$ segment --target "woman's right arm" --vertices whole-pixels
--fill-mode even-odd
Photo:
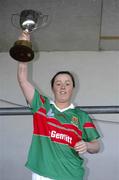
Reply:
[[[19,84],[22,90],[25,97],[29,104],[33,103],[32,102],[32,101],[34,94],[35,89],[33,85],[28,81],[28,63],[24,62],[19,62],[18,65],[17,76]]]

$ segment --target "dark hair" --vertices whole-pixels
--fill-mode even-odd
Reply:
[[[51,80],[51,87],[53,88],[54,83],[56,76],[58,76],[60,74],[66,74],[70,76],[72,80],[73,84],[73,87],[75,87],[75,80],[72,74],[68,71],[61,71],[57,72]]]

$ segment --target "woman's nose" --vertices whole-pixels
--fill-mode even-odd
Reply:
[[[65,85],[63,83],[61,86],[61,89],[65,89]]]

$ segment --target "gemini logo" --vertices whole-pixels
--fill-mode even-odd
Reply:
[[[69,136],[65,134],[57,133],[57,132],[53,130],[52,132],[51,130],[51,137],[54,138],[66,141],[67,142],[70,144],[72,144],[72,137]]]

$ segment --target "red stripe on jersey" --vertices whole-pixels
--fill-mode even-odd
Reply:
[[[94,124],[91,122],[86,122],[83,127],[86,128],[96,128]]]
[[[68,128],[73,130],[77,132],[77,135],[78,133],[81,137],[82,135],[82,131],[77,128],[77,127],[72,124],[63,124],[56,119],[54,118],[48,118],[48,122],[50,122],[57,126],[60,126],[68,129]]]
[[[49,132],[47,124],[46,116],[42,114],[43,115],[36,113],[35,113],[33,117],[34,117],[34,119],[33,123],[34,127],[33,134],[41,135],[45,136],[49,136]]]
[[[75,143],[81,140],[81,136],[79,136],[73,131],[71,130],[73,129],[64,129],[57,127],[54,126],[50,124],[48,126],[50,131],[48,132],[50,132],[50,136],[52,141],[61,143],[66,144],[72,147],[74,147]]]
[[[40,112],[38,112],[34,114],[34,129],[33,133],[37,135],[45,136],[50,137],[52,141],[60,143],[66,144],[72,147],[74,146],[76,142],[80,141],[82,137],[82,133],[78,128],[73,125],[67,124],[62,124],[57,120],[55,118],[51,118],[47,117],[44,113]],[[43,111],[43,108],[42,109]]]
[[[37,111],[39,112],[35,112],[39,114],[40,113],[44,113],[46,116],[46,109],[42,107],[39,107],[41,108]]]

